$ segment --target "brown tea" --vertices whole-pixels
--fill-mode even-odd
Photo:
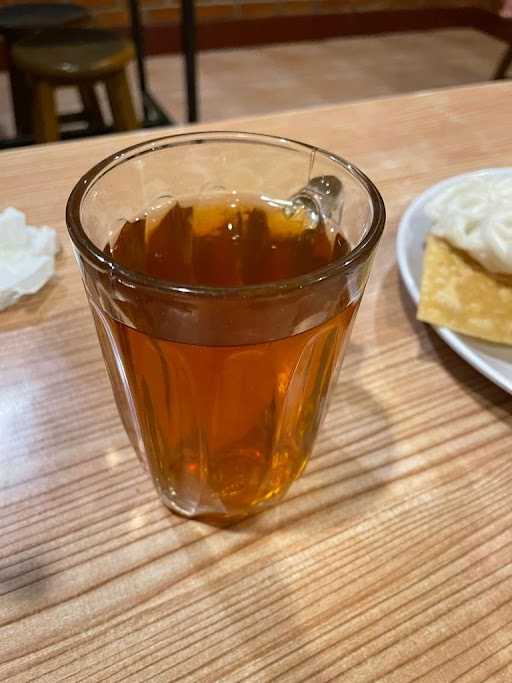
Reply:
[[[349,303],[327,322],[285,338],[275,339],[269,320],[268,340],[257,344],[204,346],[177,342],[153,326],[151,335],[140,331],[109,317],[108,324],[121,360],[139,437],[142,441],[148,465],[164,499],[186,514],[201,515],[203,510],[217,510],[220,518],[244,516],[281,496],[305,466],[325,407],[326,396],[341,355],[357,303]],[[104,251],[126,268],[184,285],[202,285],[231,288],[293,278],[322,267],[350,250],[348,244],[322,217],[306,206],[288,207],[253,197],[227,197],[216,200],[178,203],[125,224],[112,244],[107,245]],[[110,354],[110,372],[116,390],[114,360]]]

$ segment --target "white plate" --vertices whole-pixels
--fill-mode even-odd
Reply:
[[[500,176],[512,174],[512,168],[491,168],[452,177],[431,187],[413,201],[406,210],[399,225],[397,239],[397,257],[400,272],[405,285],[414,302],[418,304],[420,287],[425,237],[432,223],[424,211],[424,206],[438,193],[446,188],[461,182],[462,179],[473,176]],[[512,347],[481,341],[471,337],[456,333],[444,327],[433,326],[435,330],[452,349],[486,377],[508,392],[512,394]]]

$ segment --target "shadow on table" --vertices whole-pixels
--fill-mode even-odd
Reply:
[[[54,302],[63,294],[60,290],[61,284],[55,276],[37,293],[30,295],[24,295],[14,304],[5,309],[4,319],[2,321],[2,329],[7,329],[14,328],[18,330],[27,327],[31,327],[41,323],[48,319],[55,309]]]
[[[320,431],[315,452],[303,476],[293,484],[284,499],[273,508],[229,527],[215,528],[188,551],[191,564],[199,564],[205,569],[195,576],[195,594],[207,597],[208,615],[215,615],[216,634],[225,634],[213,651],[207,643],[211,636],[205,634],[205,649],[211,651],[210,659],[192,672],[198,680],[207,671],[210,677],[263,680],[283,658],[310,652],[313,657],[312,629],[338,619],[353,595],[355,580],[364,569],[368,550],[354,542],[357,526],[364,527],[375,511],[382,508],[382,497],[393,474],[396,450],[390,416],[378,393],[369,390],[363,378],[365,347],[352,343],[347,359],[348,363],[335,388],[332,406]],[[198,534],[205,531],[203,524],[192,522],[197,528]],[[229,650],[223,644],[229,637]]]
[[[0,596],[6,596],[12,593],[15,597],[18,595],[17,590],[21,591],[24,599],[33,599],[45,593],[50,579],[47,568],[44,563],[33,557],[24,560],[20,560],[11,564],[0,567]]]
[[[364,569],[368,550],[354,543],[355,527],[365,525],[375,510],[382,507],[382,494],[392,474],[394,451],[394,442],[389,418],[379,400],[358,383],[354,361],[363,354],[352,347],[351,372],[344,378],[342,374],[336,389],[336,410],[330,411],[319,437],[317,450],[303,477],[293,484],[287,496],[274,508],[209,536],[207,545],[212,564],[198,579],[211,604],[210,610],[217,615],[217,630],[232,633],[230,652],[218,653],[198,673],[214,668],[212,676],[254,679],[271,673],[274,667],[281,667],[281,657],[312,656],[315,648],[312,632],[320,624],[335,623],[353,596],[355,580]],[[350,414],[356,409],[365,422],[347,430],[339,430],[338,425],[350,424]],[[365,428],[366,420],[371,435],[364,436]],[[378,449],[372,445],[378,433]],[[335,590],[328,587],[335,582]]]

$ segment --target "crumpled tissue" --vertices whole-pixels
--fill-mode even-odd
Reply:
[[[32,294],[40,290],[53,275],[55,268],[55,256],[60,248],[56,231],[48,226],[37,227],[26,225],[26,215],[12,206],[0,212],[0,311],[13,304],[23,295]]]

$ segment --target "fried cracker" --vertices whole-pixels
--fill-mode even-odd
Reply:
[[[457,332],[498,343],[512,345],[512,277],[495,275],[482,268],[479,264],[462,252],[454,248],[443,239],[430,235],[427,239],[423,268],[419,308],[417,314],[418,319],[431,324],[447,327]]]

